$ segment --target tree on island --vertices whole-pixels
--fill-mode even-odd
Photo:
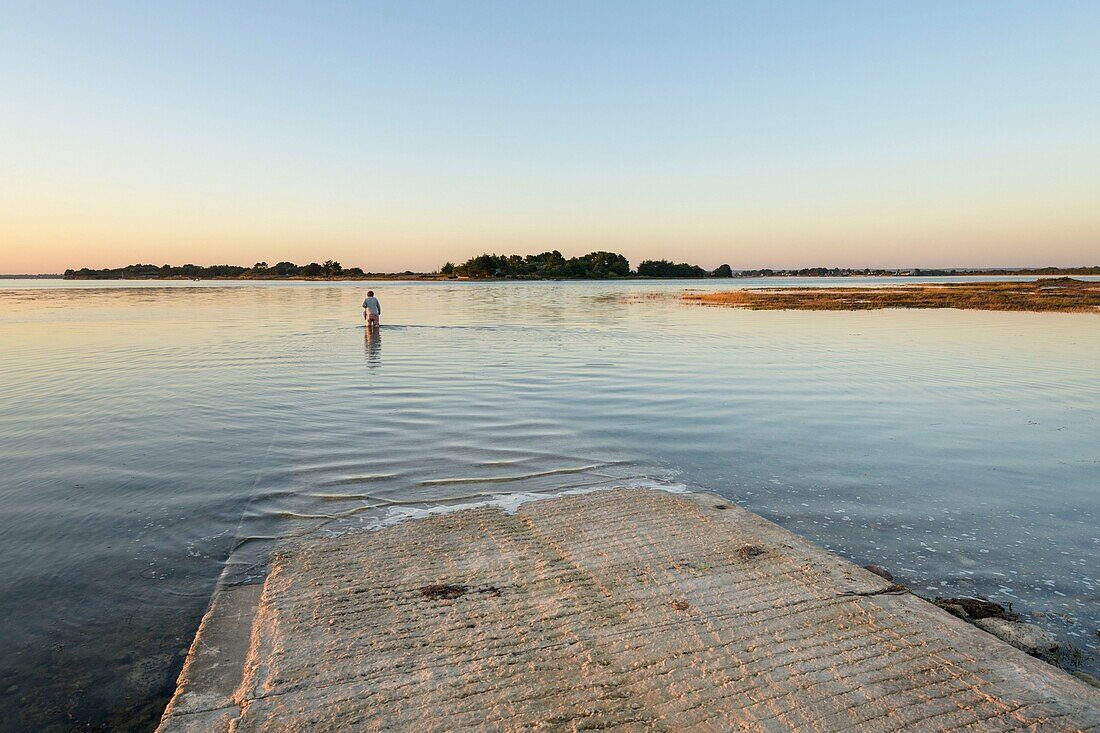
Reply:
[[[611,277],[625,277],[630,275],[630,268],[628,260],[623,255],[604,251],[597,251],[571,261],[583,264],[585,273],[590,272]]]
[[[142,264],[134,264],[119,268],[66,270],[62,277],[69,279],[171,279],[175,278],[202,279],[267,279],[301,277],[328,278],[347,277],[362,277],[365,273],[359,268],[344,269],[338,261],[328,260],[321,264],[314,262],[302,267],[292,262],[282,261],[270,267],[266,261],[257,262],[250,268],[232,265],[221,265],[201,266],[189,263],[181,266]]]
[[[639,277],[670,278],[705,278],[708,273],[701,267],[684,263],[673,263],[667,260],[644,260],[639,264],[637,273]]]
[[[566,258],[557,250],[539,254],[517,255],[480,254],[459,265],[448,262],[439,271],[445,275],[461,275],[474,279],[495,277],[509,279],[604,279],[635,276],[644,277],[677,278],[733,277],[732,267],[725,263],[711,273],[697,265],[671,262],[667,260],[644,260],[636,272],[632,272],[628,260],[621,254],[603,251],[596,251],[580,257]]]
[[[630,276],[630,263],[620,254],[601,251],[593,252],[583,256],[566,259],[558,250],[537,254],[513,255],[481,254],[459,265],[448,263],[441,268],[440,273],[464,275],[471,278],[497,277],[515,279],[603,279]]]

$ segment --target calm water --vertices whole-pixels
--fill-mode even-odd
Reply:
[[[500,494],[605,486],[669,484],[712,489],[860,563],[876,562],[925,595],[981,594],[1045,616],[1036,621],[1094,656],[1084,666],[1096,670],[1100,627],[1100,315],[943,311],[743,312],[626,296],[716,283],[381,283],[384,328],[372,339],[359,324],[362,284],[170,284],[0,282],[0,728],[18,730],[149,730],[155,723],[216,580],[224,570],[233,581],[258,577],[270,541],[333,522],[371,524],[387,514]]]

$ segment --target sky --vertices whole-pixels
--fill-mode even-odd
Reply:
[[[983,1],[811,2],[337,2],[21,3],[0,0],[0,272],[58,272],[68,267],[336,260],[369,271],[428,270],[484,252],[617,251],[631,259],[664,258],[716,267],[974,267],[1100,264],[1100,3]]]

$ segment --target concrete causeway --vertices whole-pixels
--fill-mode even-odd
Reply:
[[[204,619],[159,730],[165,733],[188,731],[827,731],[1100,730],[1100,691],[714,494],[621,489],[524,503],[513,516],[489,506],[409,521],[378,531],[304,540],[278,551],[264,585],[223,589]]]

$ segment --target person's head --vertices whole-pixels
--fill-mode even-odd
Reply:
[[[374,296],[374,292],[375,291],[371,290],[367,292],[368,297]]]

